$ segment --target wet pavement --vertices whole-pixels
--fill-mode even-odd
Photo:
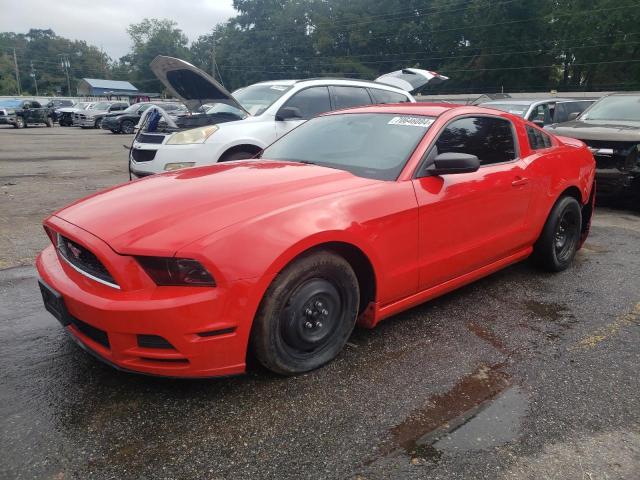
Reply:
[[[0,271],[0,479],[281,479],[326,478],[365,479],[638,479],[640,468],[640,215],[601,209],[595,219],[592,234],[571,270],[558,274],[542,273],[525,261],[452,293],[387,320],[374,330],[356,330],[342,355],[323,369],[293,378],[280,378],[253,365],[248,375],[226,379],[189,381],[159,379],[118,372],[84,353],[42,307],[34,270],[26,263]],[[15,234],[10,241],[19,258],[28,258],[43,239],[25,238],[26,249]],[[35,203],[21,208],[37,210]]]
[[[0,271],[0,384],[1,478],[168,478],[636,478],[640,468],[640,400],[638,396],[640,355],[640,218],[629,214],[601,212],[588,243],[571,270],[557,275],[542,273],[525,262],[384,322],[375,331],[356,330],[344,354],[324,369],[294,378],[280,378],[254,367],[247,376],[209,381],[175,381],[125,374],[100,363],[79,349],[41,305],[32,267],[19,267]]]

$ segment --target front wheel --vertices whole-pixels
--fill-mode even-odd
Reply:
[[[50,128],[53,127],[54,123],[53,119],[50,117],[48,117],[45,122],[45,125]]]
[[[576,254],[580,240],[582,217],[580,204],[574,197],[564,196],[557,201],[548,217],[542,232],[534,247],[533,258],[541,267],[548,271],[557,272],[564,270],[570,266]]]
[[[102,119],[98,119],[95,121],[94,128],[96,129],[100,129],[102,124]]]
[[[258,361],[271,371],[284,375],[291,375],[306,372],[322,366],[336,357],[343,348],[355,325],[359,303],[359,289],[357,279],[350,265],[344,258],[327,251],[306,255],[287,266],[275,279],[265,294],[255,319],[251,336],[251,344]]]
[[[120,132],[121,132],[125,134],[130,134],[134,133],[135,126],[133,122],[129,120],[125,120],[121,123]]]
[[[16,119],[16,124],[15,122],[14,127],[20,129],[25,127],[25,122],[23,118],[18,116]]]
[[[253,158],[256,154],[255,152],[245,151],[234,151],[236,152],[227,153],[222,156],[219,160],[219,162],[226,162],[240,160],[249,159]]]

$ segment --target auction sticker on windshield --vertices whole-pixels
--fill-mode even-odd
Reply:
[[[434,121],[434,119],[425,117],[403,116],[395,116],[387,123],[391,125],[410,126],[428,128]]]

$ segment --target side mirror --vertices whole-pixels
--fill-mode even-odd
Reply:
[[[282,107],[276,115],[276,120],[279,121],[293,120],[297,119],[299,120],[303,120],[303,117],[299,109],[295,107]]]
[[[431,164],[426,169],[427,174],[431,176],[451,174],[470,173],[478,170],[480,166],[480,162],[477,156],[468,154],[452,152],[438,154]]]
[[[580,112],[573,112],[568,115],[568,121],[573,121],[577,119],[577,118],[580,114]]]

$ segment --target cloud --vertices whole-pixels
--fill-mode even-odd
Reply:
[[[174,20],[192,42],[199,36],[207,33],[217,24],[225,21],[236,14],[231,0],[111,0],[105,3],[93,0],[0,0],[0,31],[22,33],[26,33],[30,28],[51,29],[58,35],[75,40],[83,40],[102,49],[115,60],[129,52],[131,45],[126,29],[129,24],[138,22],[145,18],[168,18]]]

